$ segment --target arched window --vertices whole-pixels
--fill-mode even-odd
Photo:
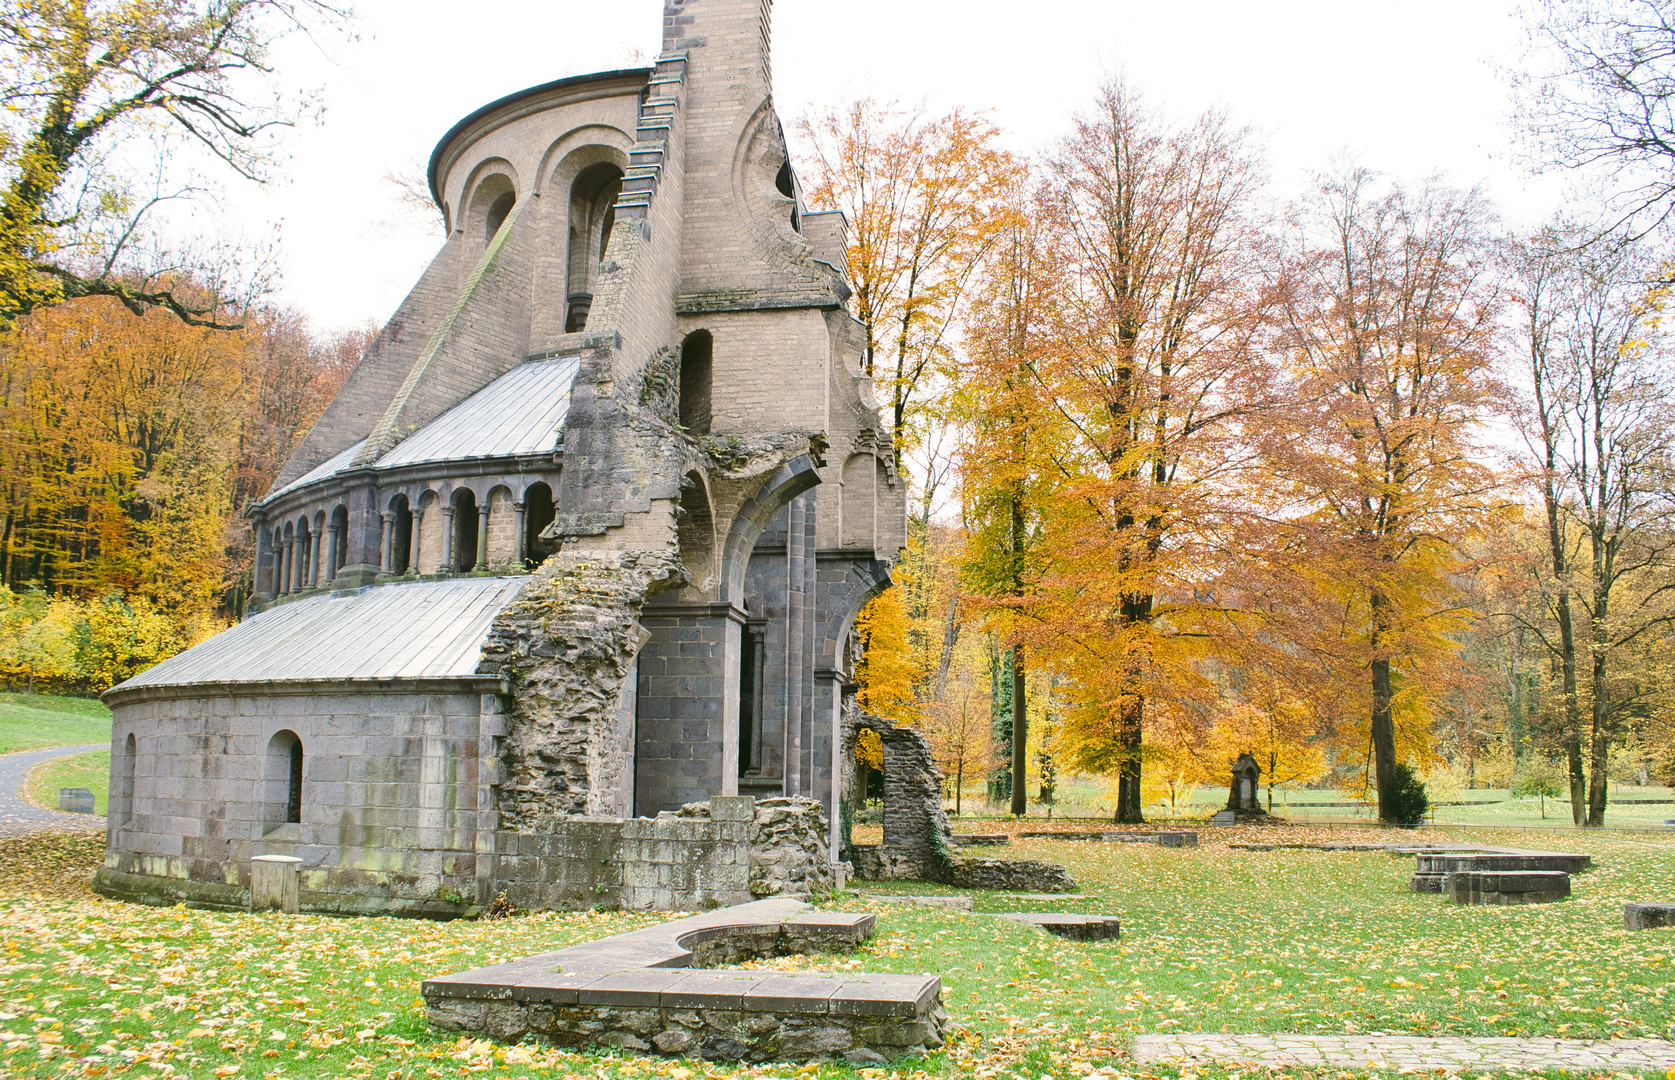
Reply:
[[[393,512],[389,566],[390,573],[398,575],[408,572],[412,545],[413,515],[406,494],[398,494],[391,501],[389,509]]]
[[[483,177],[476,187],[470,199],[467,219],[462,224],[462,228],[481,228],[484,247],[491,243],[517,202],[516,188],[512,180],[504,174],[496,172]]]
[[[685,338],[681,351],[679,422],[691,435],[710,435],[712,423],[713,339],[708,331],[698,331]]]
[[[300,738],[293,731],[281,730],[273,735],[269,742],[264,768],[264,790],[263,794],[265,831],[269,832],[283,825],[301,822],[304,769],[304,753]]]
[[[525,512],[524,563],[527,568],[532,569],[540,565],[551,552],[552,546],[540,536],[555,519],[555,508],[551,487],[542,481],[529,486],[524,493]]]
[[[335,550],[331,554],[331,573],[333,577],[347,565],[348,541],[348,512],[346,506],[338,505],[332,512],[330,531],[334,539]]]
[[[576,177],[571,189],[568,268],[566,333],[575,333],[584,330],[591,306],[599,266],[606,252],[610,232],[615,220],[615,204],[622,187],[623,173],[616,165],[602,161],[585,169]]]
[[[478,508],[474,493],[469,488],[460,488],[453,495],[454,518],[453,555],[452,568],[457,572],[469,572],[476,566],[478,553]]]
[[[308,517],[305,513],[296,523],[296,566],[293,577],[293,591],[302,591],[312,587],[312,578],[311,573],[314,539]]]
[[[111,807],[114,819],[119,824],[127,824],[132,821],[136,763],[136,738],[131,732],[126,738],[113,776]]]

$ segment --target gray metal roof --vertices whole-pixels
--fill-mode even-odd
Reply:
[[[263,498],[264,502],[270,501],[285,493],[305,486],[326,478],[349,466],[366,440],[361,440],[282,488],[276,489]]]
[[[570,404],[573,383],[579,367],[579,357],[565,357],[522,364],[403,440],[377,462],[379,467],[556,451]]]
[[[319,595],[284,604],[251,617],[237,625],[119,685],[112,692],[147,687],[237,682],[357,680],[470,677],[480,662],[481,647],[494,617],[523,591],[528,577],[503,577],[390,583],[343,594]]]
[[[576,357],[564,357],[521,364],[410,435],[376,462],[378,468],[557,451],[570,404],[572,388],[581,361]],[[291,483],[266,495],[261,502],[270,503],[283,494],[327,478],[349,466],[364,443],[363,439]]]

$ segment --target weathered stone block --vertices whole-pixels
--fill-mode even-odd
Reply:
[[[1675,903],[1662,903],[1640,902],[1626,904],[1624,908],[1624,923],[1625,929],[1637,931],[1665,927],[1675,927]]]

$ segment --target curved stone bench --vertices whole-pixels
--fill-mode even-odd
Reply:
[[[941,1047],[947,1021],[939,976],[816,972],[791,974],[702,969],[759,957],[853,948],[874,933],[875,915],[820,912],[799,901],[772,898],[687,918],[511,962],[428,979],[422,985],[429,1023],[438,1029],[478,1033],[512,1043],[528,1035],[565,1047],[612,1047],[731,1060],[801,1060],[838,1054],[858,1063]]]

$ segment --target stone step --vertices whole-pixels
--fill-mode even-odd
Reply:
[[[1503,905],[1552,902],[1566,898],[1571,894],[1570,874],[1560,871],[1542,871],[1517,870],[1513,871],[1462,871],[1448,873],[1443,880],[1442,893],[1457,904]]]
[[[1120,938],[1120,920],[1117,916],[1052,912],[1017,912],[1013,913],[996,913],[995,917],[1035,926],[1057,936],[1073,940],[1089,941],[1100,940],[1116,940]]]
[[[961,896],[887,894],[861,894],[868,899],[883,902],[943,908],[961,911],[972,911],[974,906],[971,897]]]

